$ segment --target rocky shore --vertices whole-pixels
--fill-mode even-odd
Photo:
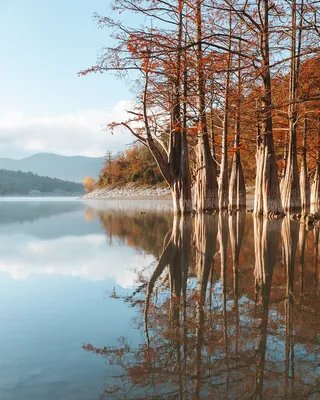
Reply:
[[[84,195],[82,199],[86,200],[93,199],[99,199],[122,198],[139,198],[143,199],[152,198],[171,198],[171,193],[170,189],[165,187],[149,186],[138,186],[129,184],[124,186],[118,187],[109,187],[96,189]]]

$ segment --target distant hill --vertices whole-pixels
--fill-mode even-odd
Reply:
[[[11,171],[0,169],[0,196],[41,196],[45,195],[66,196],[79,195],[83,194],[83,185],[79,183],[61,180],[59,179],[35,175],[31,172],[26,173],[19,171]]]
[[[82,182],[86,176],[90,176],[96,179],[104,165],[104,157],[97,158],[93,158],[81,156],[64,156],[48,153],[39,153],[29,157],[17,160],[6,158],[0,158],[0,169],[15,171],[32,172],[41,176],[46,176],[48,177],[77,182]]]

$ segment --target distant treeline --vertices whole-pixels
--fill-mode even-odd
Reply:
[[[31,172],[12,171],[1,169],[0,172],[0,196],[15,195],[39,195],[41,194],[64,195],[83,194],[83,185],[80,183],[72,182],[44,176],[39,176]]]

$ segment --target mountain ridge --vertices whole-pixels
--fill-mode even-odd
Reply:
[[[0,157],[0,169],[15,171],[30,172],[42,176],[76,182],[82,182],[86,176],[90,176],[96,179],[104,165],[104,157],[88,157],[79,155],[71,156],[67,156],[50,153],[36,153],[36,154],[19,159],[15,159],[7,157]]]

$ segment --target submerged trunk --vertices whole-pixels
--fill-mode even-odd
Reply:
[[[218,187],[216,166],[211,153],[207,127],[205,100],[205,87],[203,67],[202,33],[202,22],[201,1],[197,0],[196,7],[197,19],[197,86],[198,130],[197,162],[196,181],[196,208],[198,212],[213,210],[218,208]]]
[[[307,119],[305,116],[304,122],[303,141],[302,156],[300,174],[300,180],[301,202],[301,211],[303,215],[309,214],[310,206],[310,183],[307,166]]]
[[[301,199],[298,168],[297,153],[297,107],[296,102],[298,83],[298,77],[299,73],[298,68],[299,53],[297,53],[296,36],[296,1],[293,0],[292,5],[292,16],[291,39],[291,56],[290,75],[289,98],[288,116],[289,118],[289,143],[287,164],[285,170],[285,175],[282,186],[282,201],[284,210],[290,212],[299,212],[301,209]]]
[[[261,74],[263,83],[262,112],[261,131],[258,136],[256,157],[257,167],[255,191],[254,212],[257,215],[269,215],[270,213],[279,214],[283,212],[278,177],[278,170],[275,157],[273,137],[272,118],[271,76],[270,70],[269,39],[269,0],[263,0],[261,13],[263,21],[261,33],[262,72]]]

